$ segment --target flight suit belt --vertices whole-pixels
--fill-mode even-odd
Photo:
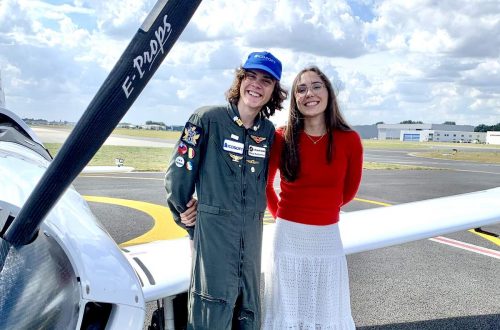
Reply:
[[[233,212],[232,210],[224,209],[216,206],[212,206],[204,204],[198,204],[198,208],[197,206],[198,211],[211,214],[218,215],[227,215],[225,216],[231,215],[237,213],[236,211]],[[266,210],[261,211],[255,210],[252,212],[250,212],[250,214],[259,213],[264,213],[265,211]]]
[[[198,204],[197,210],[202,212],[217,215],[229,215],[236,214],[239,212],[226,209],[221,208],[216,206],[212,206],[204,204]],[[250,212],[246,212],[246,214],[250,214],[251,215],[257,213],[264,213],[265,209],[261,211],[255,209],[253,210],[248,210],[247,208],[247,211],[252,211]]]

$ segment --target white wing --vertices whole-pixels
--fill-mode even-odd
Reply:
[[[500,187],[493,189],[434,199],[386,207],[346,213],[341,215],[340,229],[346,254],[356,253],[437,236],[496,223],[500,221]]]
[[[500,187],[492,189],[470,193],[398,205],[352,212],[341,214],[340,230],[346,254],[356,253],[386,247],[496,223],[500,222]],[[188,289],[191,263],[189,243],[186,238],[172,241],[159,241],[127,248],[125,254],[142,280],[145,301],[150,301],[184,292]],[[263,272],[267,264],[266,257],[270,255],[272,236],[275,228],[273,224],[264,226],[263,258],[262,262]]]

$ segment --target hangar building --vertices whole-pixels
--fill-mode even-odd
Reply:
[[[466,133],[474,132],[474,126],[470,125],[456,125],[434,124],[377,124],[378,132],[378,139],[381,140],[392,139],[401,140],[401,131],[422,131],[426,130],[439,131],[452,131],[457,132]]]
[[[417,131],[407,130],[402,130],[400,133],[400,140],[403,141],[426,142],[445,142],[468,143],[486,143],[486,132],[471,132],[459,131],[437,130],[421,130]]]
[[[500,145],[500,131],[489,131],[487,132],[486,133],[486,142],[487,144],[491,144]]]

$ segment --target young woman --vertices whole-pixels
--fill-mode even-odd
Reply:
[[[286,127],[277,129],[271,155],[267,188],[268,208],[276,219],[276,226],[270,270],[266,275],[264,305],[265,316],[263,329],[356,329],[351,314],[347,265],[338,226],[340,208],[354,198],[360,183],[362,171],[362,147],[359,135],[352,130],[341,115],[331,81],[316,67],[310,67],[299,72],[293,83],[289,118]],[[273,186],[274,177],[280,169],[281,189],[279,199]]]

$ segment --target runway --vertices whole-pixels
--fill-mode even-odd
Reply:
[[[176,141],[168,141],[164,139],[157,138],[137,137],[121,135],[112,135],[105,140],[104,145],[125,146],[136,146],[159,147],[174,147]],[[44,143],[64,143],[71,132],[70,129],[60,128],[34,127],[33,130]]]
[[[359,329],[500,329],[500,276],[500,262],[494,255],[499,251],[498,238],[491,240],[470,231],[446,235],[446,239],[472,247],[466,249],[434,240],[424,240],[348,256],[353,316]],[[342,210],[348,212],[367,208],[378,207],[481,190],[500,186],[500,167],[469,163],[444,161],[438,163],[437,170],[364,170],[361,186],[355,200]],[[99,201],[89,202],[90,207],[118,243],[130,242],[149,232],[154,232],[158,222],[171,222],[165,203],[163,184],[163,173],[126,173],[128,174],[83,175],[75,179],[74,186],[82,195],[114,198],[118,201],[129,200],[144,202],[140,209]],[[411,160],[417,164],[428,166],[432,161],[409,156],[403,151],[392,152],[389,158],[386,153],[369,151],[364,154],[367,161],[381,157],[386,162],[403,162]],[[500,233],[500,223],[483,229]],[[495,252],[491,255],[476,253],[473,249],[484,249]],[[173,227],[168,227],[155,235],[162,236]]]

